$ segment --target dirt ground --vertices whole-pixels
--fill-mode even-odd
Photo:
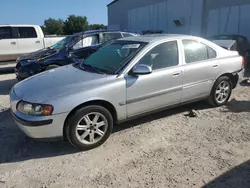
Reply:
[[[230,103],[226,106],[218,108],[211,108],[204,102],[197,103],[169,110],[132,121],[115,127],[114,132],[104,145],[91,151],[81,152],[76,151],[69,143],[61,141],[57,142],[40,142],[27,138],[17,127],[13,122],[9,109],[9,100],[8,93],[10,89],[17,81],[13,74],[0,75],[0,188],[40,188],[79,187],[92,188],[117,187],[121,188],[130,187],[146,188],[161,187],[180,188],[201,187],[210,188],[214,187],[221,188],[250,188],[250,85],[246,84],[238,87],[233,93]],[[198,110],[198,117],[192,118],[183,115],[190,109]]]

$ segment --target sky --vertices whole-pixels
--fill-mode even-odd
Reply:
[[[68,15],[73,14],[79,16],[87,16],[89,24],[103,24],[107,25],[107,6],[105,6],[114,0],[1,0],[0,11],[0,24],[24,24],[43,25],[45,19],[52,18],[57,18],[66,19]]]

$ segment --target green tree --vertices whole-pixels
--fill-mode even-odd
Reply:
[[[90,30],[96,30],[103,29],[107,29],[107,26],[106,26],[102,24],[90,24],[89,27]]]
[[[52,34],[63,35],[64,33],[64,23],[62,19],[56,19],[50,18],[44,21],[44,30],[46,34]]]
[[[65,34],[66,34],[70,35],[75,33],[84,31],[88,30],[88,23],[87,18],[86,16],[82,17],[82,16],[69,15],[65,22],[64,23],[64,30]]]

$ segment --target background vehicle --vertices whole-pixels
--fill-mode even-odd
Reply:
[[[217,35],[219,36],[214,36],[210,38],[208,39],[212,41],[217,41],[221,40],[225,41],[228,40],[228,41],[232,40],[236,42],[233,46],[232,44],[229,50],[234,50],[239,52],[239,56],[240,55],[246,58],[247,63],[246,68],[249,68],[250,60],[250,44],[247,38],[243,36],[239,35]]]
[[[16,60],[17,57],[23,54],[29,53],[32,52],[49,47],[50,46],[63,39],[65,37],[45,37],[43,32],[40,26],[34,25],[0,25],[0,61],[7,61]]]
[[[76,147],[82,149],[89,149],[99,146],[107,140],[112,131],[113,125],[151,112],[195,101],[207,99],[214,106],[224,105],[229,100],[232,90],[236,87],[244,72],[244,58],[238,55],[238,52],[225,50],[213,43],[201,38],[182,35],[149,35],[143,36],[123,38],[100,49],[89,57],[81,64],[64,66],[27,79],[14,86],[10,93],[11,107],[16,123],[28,136],[35,138],[44,138],[63,137],[71,142]]]
[[[72,56],[79,59],[85,59],[90,55],[95,52],[101,47],[116,39],[124,37],[132,36],[136,36],[137,34],[126,32],[117,31],[99,30],[94,31],[89,31],[78,33],[68,36],[54,45],[48,48],[41,50],[28,54],[21,56],[17,59],[17,64],[15,70],[18,79],[21,80],[33,75],[41,72],[47,70],[59,67],[65,65],[70,64],[76,62],[70,57]]]

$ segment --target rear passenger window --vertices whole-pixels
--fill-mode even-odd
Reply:
[[[11,27],[0,27],[0,39],[9,39],[13,38],[12,35],[12,31]]]
[[[37,34],[34,27],[18,27],[18,30],[19,38],[37,38]]]
[[[209,59],[207,50],[207,46],[203,44],[196,41],[190,40],[183,40],[182,42],[184,47],[185,59],[186,63],[190,63],[194,62],[201,61],[208,59]]]

